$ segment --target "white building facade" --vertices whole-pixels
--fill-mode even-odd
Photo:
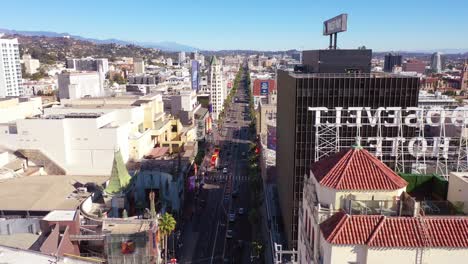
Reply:
[[[27,54],[24,54],[22,58],[25,66],[25,72],[29,74],[33,74],[37,72],[40,66],[40,64],[39,60],[35,59],[32,58],[31,55]]]
[[[63,72],[58,77],[59,97],[62,99],[78,99],[84,97],[97,97],[104,96],[104,82],[103,75],[98,72]]]
[[[134,74],[144,74],[145,72],[145,63],[143,59],[141,58],[134,58],[133,60],[134,70]]]
[[[39,118],[19,119],[14,124],[14,129],[11,129],[12,124],[0,125],[0,145],[13,150],[39,150],[51,160],[60,166],[67,174],[82,175],[109,175],[111,171],[114,152],[119,149],[125,162],[132,158],[138,159],[150,151],[153,146],[151,139],[151,130],[144,128],[144,109],[140,107],[118,109],[106,109],[52,108],[46,109],[45,114]],[[138,157],[132,157],[137,153]],[[140,151],[136,152],[137,147]]]
[[[20,63],[19,46],[17,39],[0,39],[0,98],[3,98],[7,96],[23,96],[22,82],[21,65]]]
[[[210,99],[212,106],[212,116],[214,120],[217,120],[219,116],[223,109],[223,106],[226,94],[226,88],[224,85],[223,77],[223,73],[221,68],[221,64],[217,60],[216,56],[213,56],[211,62],[209,73],[209,89]]]
[[[422,216],[418,214],[418,203],[405,192],[407,183],[389,168],[366,151],[358,147],[345,152],[335,153],[311,165],[310,177],[304,179],[303,199],[300,207],[298,228],[298,257],[301,264],[322,263],[320,264],[351,263],[457,263],[468,257],[468,240],[465,236],[468,232],[468,216]]]

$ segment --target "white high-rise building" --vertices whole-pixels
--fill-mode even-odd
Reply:
[[[19,96],[23,95],[22,83],[22,79],[20,59],[18,43],[17,39],[0,39],[0,98],[3,98],[7,96]]]
[[[222,111],[226,93],[224,84],[223,79],[223,74],[221,69],[221,65],[217,60],[216,56],[213,56],[211,62],[209,74],[209,85],[210,99],[212,106],[212,113],[213,119],[217,120],[219,115]]]
[[[144,59],[140,58],[134,58],[133,62],[134,66],[134,74],[144,74],[145,72],[145,64]]]
[[[443,69],[441,54],[440,52],[434,52],[431,58],[431,70],[436,73],[440,73]]]
[[[186,55],[184,51],[181,51],[178,55],[178,60],[179,64],[181,64],[185,62],[186,60]]]

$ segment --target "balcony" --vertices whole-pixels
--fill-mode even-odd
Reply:
[[[375,215],[396,216],[399,214],[399,205],[398,201],[394,200],[346,200],[344,208],[347,213],[351,215]]]

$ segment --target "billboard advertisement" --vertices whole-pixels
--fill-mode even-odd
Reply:
[[[360,145],[388,165],[392,164],[397,172],[426,174],[431,173],[436,173],[447,177],[449,171],[461,171],[468,167],[468,108],[462,107],[446,109],[438,107],[426,108],[410,107],[406,108],[396,107],[382,107],[378,108],[364,107],[338,107],[330,109],[325,107],[309,107],[314,123],[311,131],[315,130],[315,161],[353,145]]]
[[[269,89],[269,82],[267,81],[262,81],[260,84],[260,94],[263,95],[268,95]]]
[[[335,17],[324,22],[323,35],[329,35],[340,32],[343,32],[347,30],[347,14],[342,14]]]
[[[276,131],[276,126],[267,125],[267,147],[268,149],[276,151],[277,142]]]
[[[200,69],[199,61],[196,60],[192,60],[192,66],[191,64],[192,70],[192,89],[196,91],[198,91],[199,87],[199,67]]]

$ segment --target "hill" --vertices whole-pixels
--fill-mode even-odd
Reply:
[[[48,31],[21,31],[5,29],[0,28],[0,33],[11,35],[35,36],[56,37],[70,37],[74,39],[79,40],[88,41],[97,44],[112,44],[129,45],[133,45],[142,46],[142,47],[159,49],[163,51],[174,52],[179,51],[183,51],[192,52],[198,50],[195,48],[190,46],[168,41],[160,42],[134,42],[116,39],[100,39],[90,38],[74,35],[67,33],[60,33]]]
[[[41,63],[52,64],[57,61],[61,61],[63,62],[68,58],[73,57],[77,58],[86,57],[92,57],[107,58],[111,61],[115,60],[116,57],[142,57],[146,59],[153,59],[166,53],[160,50],[152,48],[147,48],[131,44],[117,44],[113,43],[107,44],[99,44],[84,40],[80,40],[69,37],[39,36],[30,36],[14,34],[12,35],[6,35],[2,38],[17,38],[20,44],[20,56],[25,52],[30,53],[33,58],[39,59]]]

